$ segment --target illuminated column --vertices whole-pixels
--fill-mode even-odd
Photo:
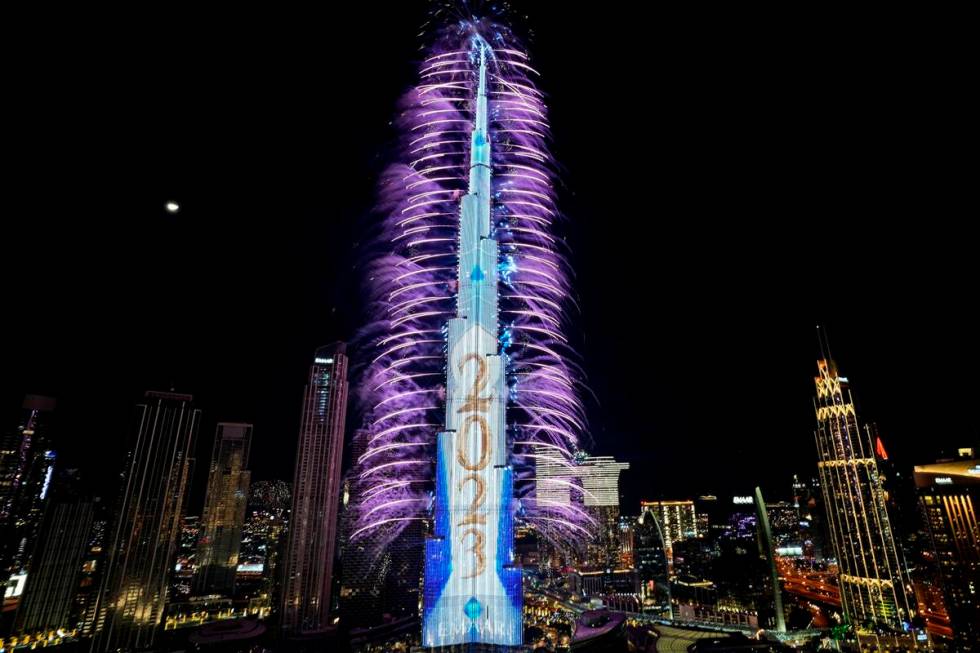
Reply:
[[[430,647],[477,643],[517,646],[523,641],[521,571],[513,566],[513,475],[508,455],[505,419],[507,384],[498,342],[498,245],[491,233],[491,147],[488,128],[487,58],[491,53],[489,44],[476,37],[473,45],[479,68],[474,116],[470,144],[469,192],[461,199],[457,315],[449,320],[446,428],[438,436],[434,537],[427,541],[424,584],[423,645]]]
[[[896,630],[902,630],[912,617],[905,576],[902,569],[885,504],[884,492],[869,432],[860,428],[846,377],[840,376],[835,364],[829,358],[819,360],[815,402],[817,428],[815,432],[821,485],[825,496],[828,525],[840,571],[840,586],[843,608],[848,620],[857,627],[869,622],[886,625]]]

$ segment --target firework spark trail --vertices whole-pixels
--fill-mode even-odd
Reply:
[[[506,26],[469,16],[438,29],[419,67],[418,83],[401,100],[396,126],[401,134],[398,158],[382,176],[378,212],[381,217],[366,274],[373,322],[361,334],[373,351],[361,377],[358,399],[365,419],[364,442],[354,470],[354,535],[384,546],[412,521],[426,518],[431,507],[436,436],[445,423],[446,323],[456,310],[459,203],[467,188],[470,138],[475,100],[477,43],[486,42],[493,49],[489,69],[489,92],[494,236],[499,243],[500,344],[505,355],[510,392],[507,415],[519,516],[549,539],[580,539],[590,526],[587,515],[578,508],[535,498],[535,457],[542,447],[564,461],[571,460],[586,425],[580,394],[584,377],[566,337],[572,303],[571,269],[563,242],[554,229],[562,218],[557,206],[555,163],[549,151],[550,131],[543,94],[536,86],[538,75],[521,45]],[[567,483],[580,484],[570,468]]]

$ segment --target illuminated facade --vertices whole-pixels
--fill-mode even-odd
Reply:
[[[32,562],[31,572],[15,620],[15,633],[31,635],[60,629],[67,631],[73,630],[76,624],[72,623],[73,603],[77,594],[93,521],[93,505],[89,502],[61,502],[51,507],[45,521],[38,547]]]
[[[498,341],[498,244],[491,234],[491,146],[488,133],[487,58],[493,54],[483,39],[474,39],[474,55],[478,71],[475,115],[471,133],[469,193],[461,201],[457,316],[448,321],[448,361],[446,429],[438,435],[434,535],[426,544],[423,608],[423,643],[430,648],[468,643],[482,643],[517,646],[523,641],[521,571],[514,567],[514,538],[513,471],[507,446],[505,408],[507,392],[505,372]]]
[[[575,475],[581,486],[585,510],[592,519],[595,535],[588,543],[586,549],[586,564],[593,567],[616,568],[619,563],[621,548],[619,490],[619,476],[621,472],[629,469],[629,463],[619,462],[608,456],[584,456],[575,469]]]
[[[251,473],[247,470],[253,425],[221,422],[217,426],[210,467],[204,510],[201,521],[196,560],[195,590],[197,594],[206,595],[218,594],[231,597],[234,592]]]
[[[343,342],[317,349],[311,367],[304,399],[293,486],[288,545],[286,551],[281,622],[284,631],[295,634],[314,633],[324,630],[330,625],[334,560],[338,530],[338,510],[340,499],[341,465],[346,417],[348,388],[346,347]]]
[[[847,378],[840,376],[833,360],[821,359],[818,363],[815,404],[817,424],[815,433],[821,486],[824,494],[829,531],[840,570],[839,582],[844,612],[852,624],[878,623],[896,630],[906,629],[912,617],[907,580],[902,569],[885,503],[885,498],[870,432],[859,425]]]
[[[416,85],[404,95],[395,124],[401,133],[397,155],[381,179],[377,237],[369,244],[364,269],[371,318],[360,336],[372,350],[358,397],[368,437],[352,478],[351,538],[376,557],[412,523],[431,521],[440,433],[455,421],[447,394],[447,363],[457,377],[485,373],[486,390],[499,390],[491,404],[504,407],[494,428],[504,444],[519,518],[549,542],[563,544],[591,537],[589,518],[581,507],[536,494],[535,464],[541,454],[568,466],[585,425],[580,395],[583,380],[578,358],[565,331],[571,316],[571,271],[555,194],[556,164],[551,155],[547,109],[528,55],[504,20],[495,19],[506,7],[483,6],[487,14],[477,19],[459,4],[438,9],[425,34],[427,42]],[[482,358],[469,359],[466,371],[454,368],[461,343],[460,319],[479,323],[481,343],[464,351]],[[484,99],[478,102],[480,69],[484,70]],[[480,315],[473,313],[473,302],[481,303]]]
[[[657,519],[663,534],[664,543],[667,548],[668,559],[670,556],[670,549],[674,543],[698,536],[696,511],[693,500],[682,500],[678,501],[641,501],[641,513],[648,511]]]
[[[138,406],[136,439],[127,464],[123,490],[113,535],[109,542],[108,563],[96,609],[96,634],[92,644],[92,651],[108,651],[152,648],[158,628],[163,619],[169,581],[180,528],[190,468],[190,460],[200,421],[200,411],[192,407],[192,395],[151,391],[146,393],[144,403]]]
[[[921,508],[942,580],[944,598],[954,635],[955,651],[980,651],[980,550],[980,525],[977,514],[980,497],[980,460],[973,459],[915,467],[914,474]]]
[[[424,569],[423,646],[471,642],[502,646],[521,642],[520,573],[514,566],[513,523],[518,520],[550,544],[580,544],[592,536],[590,519],[580,502],[554,501],[536,491],[535,466],[543,455],[569,468],[586,422],[580,399],[582,372],[565,331],[572,309],[569,252],[556,227],[561,222],[554,187],[557,166],[551,156],[547,110],[527,53],[501,16],[507,7],[484,6],[485,16],[474,17],[463,3],[437,7],[424,35],[427,41],[416,84],[403,98],[395,124],[401,133],[397,155],[381,179],[377,236],[370,244],[364,270],[371,319],[359,335],[373,349],[358,397],[367,438],[351,481],[351,551],[363,549],[365,559],[381,560],[402,535],[419,526],[430,528]]]
[[[21,419],[16,429],[0,440],[0,587],[4,587],[5,598],[15,598],[19,595],[30,564],[30,556],[35,546],[46,503],[48,489],[54,471],[56,456],[52,448],[51,432],[55,399],[37,395],[27,395],[23,402]]]

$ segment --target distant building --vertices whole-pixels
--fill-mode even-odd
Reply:
[[[194,408],[192,395],[150,391],[138,407],[136,435],[124,478],[124,487],[112,537],[109,541],[108,564],[99,597],[92,650],[105,652],[121,649],[147,649],[153,647],[158,628],[162,621],[185,500],[193,448],[200,421],[200,411]]]
[[[587,545],[585,563],[589,566],[597,568],[615,568],[619,561],[620,543],[619,520],[620,515],[619,496],[619,477],[621,472],[629,469],[629,463],[619,462],[608,456],[586,456],[582,457],[572,473],[581,483],[584,508],[595,522],[596,535]]]
[[[980,460],[973,459],[914,467],[914,477],[919,495],[920,505],[927,527],[941,578],[944,598],[953,631],[956,651],[980,651],[980,550],[980,527],[978,523],[977,504],[980,499]]]
[[[265,616],[273,606],[279,604],[279,584],[276,580],[279,574],[284,535],[288,522],[290,502],[290,485],[283,481],[261,481],[252,484],[246,520],[243,528],[236,582],[236,598],[248,601],[249,613]]]
[[[217,426],[210,467],[204,511],[202,517],[196,559],[195,592],[200,595],[218,595],[233,597],[251,473],[247,470],[252,432],[252,424],[220,422]]]
[[[342,342],[317,349],[310,370],[304,398],[294,477],[288,546],[286,553],[281,624],[284,631],[293,634],[316,633],[331,626],[333,569],[337,542],[342,458],[348,391],[346,347]]]
[[[641,592],[644,603],[644,610],[661,614],[670,612],[670,594],[668,544],[656,515],[650,507],[644,507],[633,525],[633,550],[634,562],[641,584]]]
[[[851,624],[877,623],[899,632],[908,627],[913,615],[907,589],[910,585],[902,567],[885,500],[875,449],[869,430],[860,428],[847,377],[842,377],[829,357],[819,360],[817,366],[815,407],[817,424],[815,433],[821,484],[825,499],[829,530],[840,571],[839,582],[844,612]]]
[[[654,515],[658,521],[662,530],[665,544],[668,549],[668,557],[673,543],[698,536],[696,511],[692,500],[682,500],[678,501],[641,501],[641,511],[648,511]]]
[[[16,598],[21,594],[29,571],[30,558],[36,544],[55,463],[52,434],[52,419],[56,403],[54,399],[38,395],[27,395],[23,401],[21,418],[15,430],[0,437],[0,587],[5,587],[4,598]]]

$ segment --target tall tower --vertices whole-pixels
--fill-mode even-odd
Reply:
[[[866,623],[882,624],[900,631],[912,618],[905,574],[902,569],[885,503],[885,498],[874,449],[868,430],[860,428],[847,377],[840,376],[828,352],[825,357],[817,361],[818,374],[815,378],[816,394],[815,403],[817,426],[815,433],[821,484],[824,493],[828,526],[840,571],[840,588],[844,613],[852,624],[859,628]]]
[[[326,629],[330,621],[334,559],[338,529],[338,508],[340,499],[341,467],[348,392],[346,345],[340,342],[316,349],[304,398],[294,478],[288,543],[286,557],[281,621],[284,631],[294,633],[313,633]]]
[[[118,649],[147,649],[153,646],[157,630],[162,620],[184,506],[193,449],[200,421],[200,411],[194,408],[191,394],[150,391],[145,394],[145,402],[138,405],[135,443],[129,455],[113,536],[109,541],[108,563],[97,605],[96,635],[92,644],[92,651],[114,651]]]
[[[230,597],[233,595],[249,488],[250,474],[247,470],[252,430],[252,424],[220,422],[217,426],[210,467],[204,510],[200,526],[200,533],[196,555],[197,571],[194,590],[199,594],[218,594]]]
[[[448,321],[447,396],[445,430],[438,434],[434,536],[427,542],[424,585],[423,645],[431,647],[478,643],[517,646],[523,641],[521,571],[514,567],[514,533],[513,476],[507,445],[505,412],[508,389],[498,339],[498,244],[491,232],[491,145],[488,132],[487,59],[492,53],[490,46],[478,37],[474,39],[478,76],[475,113],[470,136],[469,190],[460,202],[460,233],[456,316]]]

